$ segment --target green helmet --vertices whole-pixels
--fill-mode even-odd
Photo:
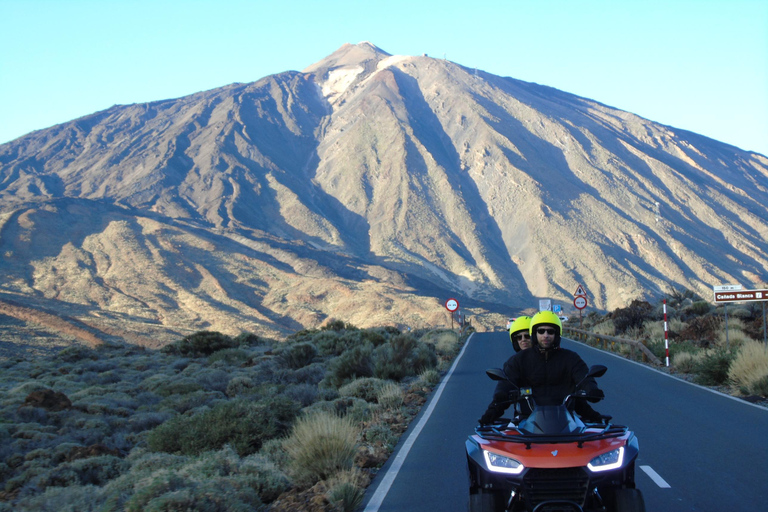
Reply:
[[[562,329],[562,323],[557,314],[550,311],[540,311],[531,318],[529,330],[531,337],[532,346],[539,346],[536,332],[536,328],[541,325],[550,325],[556,328],[555,339],[552,348],[559,348]]]
[[[528,333],[530,328],[531,317],[527,316],[520,316],[513,321],[510,326],[509,333],[510,339],[513,345],[515,352],[519,352],[521,349],[518,342],[515,338],[515,335],[522,331]]]

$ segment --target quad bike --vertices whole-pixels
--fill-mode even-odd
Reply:
[[[645,512],[643,497],[634,482],[634,465],[639,452],[638,439],[626,426],[612,424],[608,415],[599,423],[584,423],[572,410],[573,400],[585,400],[588,394],[581,388],[588,377],[600,377],[607,371],[606,366],[592,366],[587,376],[560,405],[546,406],[536,405],[530,388],[516,389],[510,395],[510,404],[526,401],[531,412],[527,418],[513,420],[501,418],[491,425],[478,426],[466,442],[469,474],[470,512]],[[497,368],[486,372],[493,380],[507,380],[505,373]]]

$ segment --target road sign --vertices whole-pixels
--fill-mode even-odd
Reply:
[[[552,309],[553,312],[557,314],[559,314],[561,311],[561,306],[559,305],[554,305]]]
[[[585,296],[579,295],[574,298],[573,303],[576,308],[580,310],[586,308],[587,304],[587,299]]]
[[[585,296],[587,295],[585,290],[581,284],[579,284],[577,289],[575,293],[574,292],[574,296]]]
[[[741,290],[720,292],[716,291],[714,293],[714,299],[715,303],[735,302],[754,301],[764,301],[768,300],[768,289],[756,289],[752,290]]]
[[[459,304],[457,300],[452,298],[451,298],[446,301],[445,306],[447,310],[451,312],[455,312],[459,308]]]
[[[551,300],[549,299],[540,299],[539,302],[539,311],[551,311],[552,309]]]
[[[717,285],[713,286],[714,293],[715,292],[723,292],[741,290],[743,289],[742,285],[738,284],[733,284],[729,285]]]

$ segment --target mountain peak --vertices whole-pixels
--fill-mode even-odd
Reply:
[[[392,55],[380,49],[369,41],[364,41],[356,44],[345,43],[337,50],[327,57],[316,63],[311,65],[302,71],[306,73],[321,73],[336,68],[344,68],[362,66],[369,62],[377,62]]]

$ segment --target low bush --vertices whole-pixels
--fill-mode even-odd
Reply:
[[[422,371],[429,368],[434,368],[437,364],[437,357],[433,346],[418,341],[407,335],[398,335],[387,343],[375,349],[372,355],[373,375],[382,379],[399,381],[408,376],[417,375]]]
[[[354,347],[346,351],[330,363],[325,377],[321,385],[337,388],[355,379],[362,377],[369,377],[373,376],[373,368],[372,357],[373,347],[369,344]]]
[[[363,377],[354,380],[340,387],[338,390],[339,396],[350,396],[360,398],[368,402],[374,403],[378,401],[379,392],[386,383],[384,380],[373,377]]]
[[[239,342],[227,335],[218,332],[208,331],[199,331],[183,338],[162,348],[162,352],[173,355],[188,357],[206,357],[220,350],[235,348],[239,347]]]
[[[376,399],[381,406],[389,410],[396,409],[402,406],[404,402],[404,393],[401,387],[396,383],[390,381],[385,383],[378,391]]]
[[[356,452],[358,431],[353,421],[349,418],[322,411],[313,414],[302,416],[295,424],[289,438],[284,442],[284,446],[292,460],[292,468],[298,480],[305,481],[312,483],[328,478],[341,471],[351,469]]]
[[[359,508],[363,501],[365,490],[368,480],[362,472],[356,469],[340,472],[327,481],[328,490],[326,496],[329,503],[339,512],[353,512]]]
[[[316,347],[310,343],[300,343],[292,345],[286,346],[277,353],[278,360],[282,366],[292,369],[299,369],[309,365],[314,361],[318,354]]]
[[[768,347],[764,344],[754,340],[750,340],[743,343],[739,349],[729,369],[728,374],[729,379],[736,385],[743,394],[768,396]]]
[[[719,385],[723,384],[727,381],[729,368],[734,356],[732,352],[721,349],[708,349],[695,366],[694,370],[697,375],[694,380],[698,383],[704,385]]]
[[[247,455],[258,451],[264,441],[281,435],[288,430],[299,410],[299,405],[294,401],[278,396],[255,402],[237,398],[217,404],[209,410],[190,416],[178,416],[158,426],[149,433],[147,441],[150,450],[189,455],[220,449],[226,444],[231,445],[240,455]]]

